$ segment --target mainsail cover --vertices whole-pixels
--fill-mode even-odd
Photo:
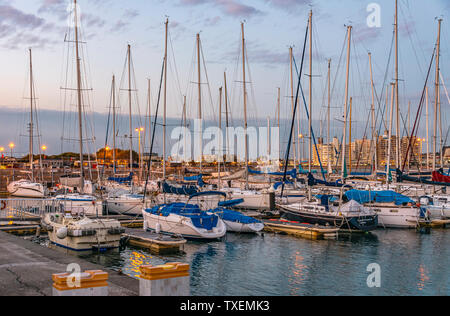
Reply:
[[[346,191],[345,196],[348,200],[352,200],[362,204],[373,202],[380,203],[394,203],[398,206],[403,205],[410,203],[416,203],[412,199],[408,197],[398,193],[394,191],[369,191],[355,190],[351,190],[347,192]]]

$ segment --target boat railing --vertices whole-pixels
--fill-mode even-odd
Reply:
[[[60,213],[64,212],[64,203],[61,203],[61,201],[53,200],[25,199],[0,199],[0,217],[7,218],[15,218],[24,219],[32,217],[42,217],[48,213]]]

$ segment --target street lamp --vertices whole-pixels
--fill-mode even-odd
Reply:
[[[12,142],[9,144],[9,146],[11,150],[11,160],[13,157],[13,149],[14,149],[16,145]]]
[[[5,148],[4,147],[0,147],[0,152],[2,156],[2,160],[4,158],[3,153],[5,150]]]

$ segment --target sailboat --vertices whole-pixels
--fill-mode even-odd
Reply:
[[[20,180],[12,182],[8,184],[7,189],[10,195],[15,197],[34,198],[44,198],[48,194],[48,190],[40,183],[35,182],[34,175],[34,157],[33,153],[34,137],[34,112],[35,106],[34,83],[33,72],[32,55],[32,51],[33,50],[29,49],[30,81],[30,112],[29,135],[29,156],[30,170],[31,180],[25,179]]]
[[[80,170],[79,179],[77,176],[75,181],[79,181],[78,193],[69,193],[56,196],[52,199],[61,203],[65,210],[83,210],[83,214],[97,215],[97,216],[102,214],[103,210],[102,202],[91,194],[94,189],[90,181],[86,181],[84,177],[84,157],[83,116],[83,89],[82,70],[80,52],[80,47],[79,20],[77,0],[74,0],[73,15],[75,39],[76,69],[76,81],[77,85],[76,90],[78,114],[78,124],[80,156]],[[86,188],[91,188],[90,192],[85,191]]]

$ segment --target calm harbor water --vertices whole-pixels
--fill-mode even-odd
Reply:
[[[450,232],[445,230],[434,230],[429,234],[420,234],[413,230],[380,230],[370,235],[347,237],[342,237],[338,240],[311,241],[280,235],[266,234],[259,236],[229,234],[224,242],[201,243],[190,242],[185,246],[184,253],[174,256],[155,256],[141,250],[129,248],[121,252],[110,252],[103,254],[94,254],[82,256],[87,260],[124,273],[134,278],[138,277],[140,265],[145,264],[159,265],[167,262],[182,262],[191,264],[191,290],[193,296],[268,296],[325,295],[329,296],[344,295],[450,295]],[[369,273],[366,268],[373,263],[381,265],[381,288],[368,288],[367,283]]]

